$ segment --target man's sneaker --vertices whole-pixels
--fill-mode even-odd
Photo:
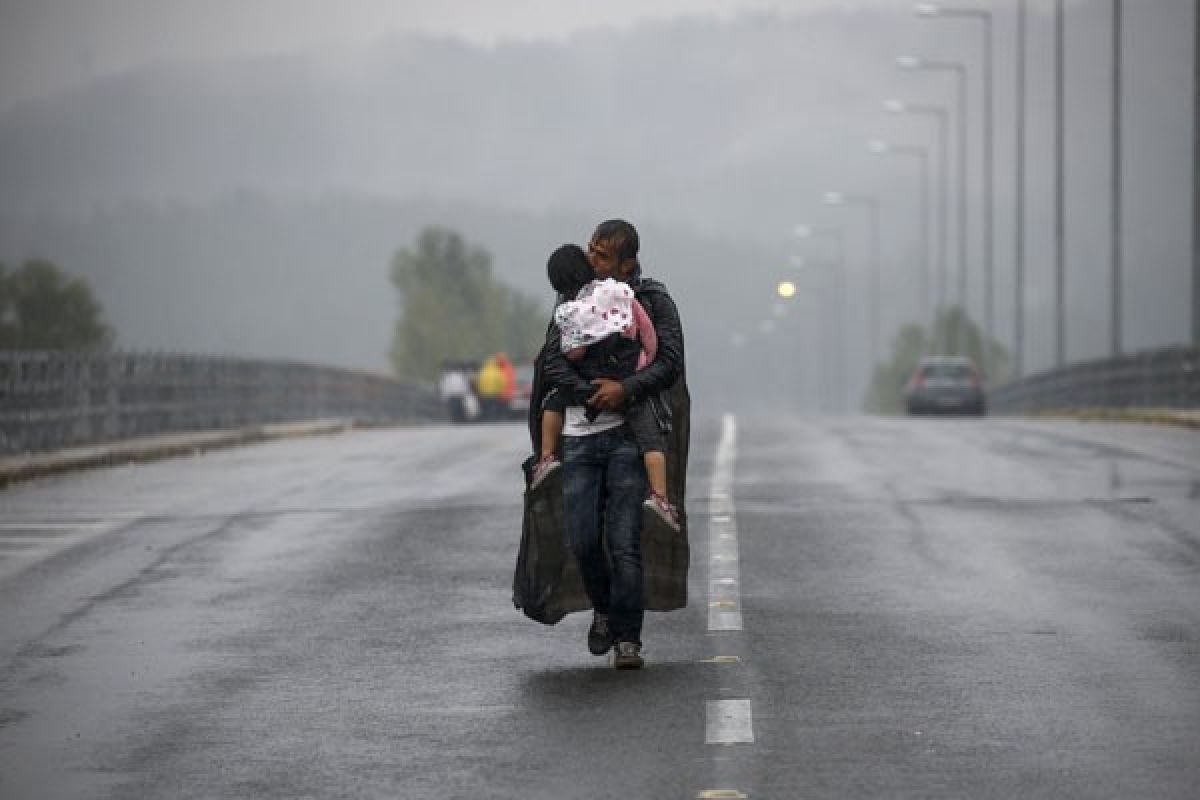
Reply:
[[[544,456],[535,463],[532,469],[530,488],[531,490],[535,489],[551,474],[562,466],[561,461],[551,454]]]
[[[653,512],[674,531],[678,532],[681,528],[678,512],[666,497],[652,491],[642,505]]]
[[[641,645],[635,642],[625,641],[616,642],[616,650],[614,660],[614,667],[621,670],[640,669],[644,666],[644,662],[640,654]]]
[[[588,649],[594,655],[600,656],[605,654],[613,647],[613,639],[607,614],[594,613],[593,620],[588,632]]]

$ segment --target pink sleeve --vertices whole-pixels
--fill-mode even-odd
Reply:
[[[657,335],[653,324],[641,304],[636,299],[631,302],[634,322],[642,349],[638,362],[637,369],[642,369],[654,360],[657,350]]]

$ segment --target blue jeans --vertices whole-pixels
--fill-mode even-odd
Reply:
[[[609,614],[609,624],[615,640],[639,643],[644,613],[641,541],[642,503],[648,488],[643,459],[624,425],[615,429],[591,435],[563,437],[563,484],[568,546],[577,558],[584,586],[596,612]],[[606,531],[607,553],[601,536]]]

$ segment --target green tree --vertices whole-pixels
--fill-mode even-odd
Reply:
[[[422,229],[413,246],[396,252],[391,265],[391,281],[400,292],[401,312],[394,331],[390,355],[396,375],[434,380],[445,360],[479,359],[496,352],[506,352],[513,362],[531,361],[543,341],[548,312],[542,303],[493,280],[490,253],[465,241],[459,233],[437,226]]]
[[[893,414],[900,413],[904,410],[903,389],[921,357],[926,354],[953,352],[952,343],[959,342],[961,346],[958,351],[964,353],[983,369],[986,365],[985,381],[993,385],[1003,383],[1011,379],[1011,362],[1007,350],[995,341],[988,342],[986,359],[984,337],[978,326],[958,307],[952,307],[940,313],[936,319],[932,335],[919,325],[911,323],[902,327],[893,342],[891,358],[886,364],[875,365],[872,378],[864,403],[867,413]]]
[[[0,263],[0,350],[78,350],[105,349],[111,345],[113,333],[103,317],[103,311],[86,281],[68,276],[52,263],[42,260],[31,260],[12,273]]]

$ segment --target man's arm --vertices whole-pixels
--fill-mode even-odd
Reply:
[[[594,388],[588,381],[582,378],[574,366],[561,351],[561,334],[557,326],[552,324],[548,331],[541,355],[546,383],[567,393],[573,404],[577,402],[582,403],[583,399],[592,395]]]
[[[670,388],[684,371],[684,351],[682,329],[677,309],[669,295],[665,291],[647,293],[644,304],[658,335],[658,347],[655,359],[646,367],[621,382],[626,396],[630,402],[635,402]]]

